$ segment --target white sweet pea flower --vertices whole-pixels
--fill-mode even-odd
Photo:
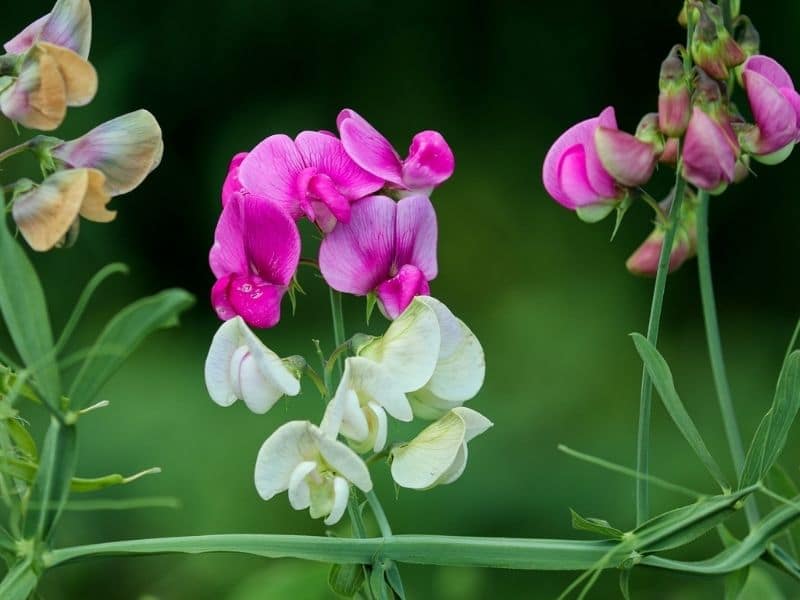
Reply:
[[[464,407],[456,407],[439,420],[431,424],[409,443],[396,446],[391,452],[392,458],[391,472],[394,480],[399,486],[412,489],[423,490],[439,485],[449,484],[456,480],[465,470],[468,455],[467,443],[493,425],[489,420],[474,410]]]
[[[290,504],[296,510],[310,509],[311,518],[326,517],[324,523],[329,526],[337,523],[345,512],[351,483],[366,493],[373,487],[367,466],[358,455],[344,444],[328,437],[317,427],[306,421],[292,421],[281,426],[264,442],[258,454],[255,469],[255,487],[265,501],[287,490]]]
[[[433,310],[437,318],[441,336],[438,359],[433,375],[425,385],[408,396],[415,416],[425,419],[436,419],[474,397],[482,387],[485,375],[485,357],[480,343],[472,331],[441,302],[433,297],[421,296],[416,299]]]
[[[242,318],[238,316],[223,323],[213,338],[205,366],[205,379],[207,388],[213,401],[223,407],[231,406],[237,399],[242,399],[250,410],[258,414],[266,413],[283,395],[296,396],[300,390],[299,378],[297,365],[292,364],[292,359],[282,359],[264,345],[248,327]]]
[[[358,451],[365,451],[371,448],[378,453],[385,446],[388,427],[387,414],[401,421],[411,421],[414,415],[406,394],[425,385],[433,374],[439,352],[440,335],[438,322],[434,310],[416,298],[400,317],[393,322],[382,337],[372,339],[357,349],[357,356],[346,358],[343,377],[326,411],[321,427],[331,438],[340,433],[350,440]]]

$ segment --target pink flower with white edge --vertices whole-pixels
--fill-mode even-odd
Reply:
[[[279,322],[281,301],[297,269],[300,255],[300,236],[295,222],[276,204],[252,198],[232,198],[223,210],[215,232],[215,241],[209,256],[211,270],[218,279],[211,291],[212,304],[221,319],[228,320],[239,314],[249,325],[259,328],[273,327]]]
[[[304,131],[294,140],[285,135],[274,135],[267,138],[255,147],[238,165],[238,179],[241,185],[248,193],[278,203],[296,220],[305,215],[326,233],[332,231],[338,222],[348,222],[350,218],[350,203],[375,192],[383,186],[383,181],[362,169],[347,155],[340,140],[328,133]]]
[[[4,49],[10,54],[21,54],[27,51],[37,42],[45,42],[71,50],[83,58],[88,58],[91,43],[92,23],[91,9],[89,0],[58,0],[50,13],[36,20],[4,45]]]
[[[740,137],[743,149],[752,154],[756,159],[769,164],[775,164],[787,158],[795,144],[800,141],[800,97],[788,72],[775,59],[762,55],[756,55],[749,58],[743,67],[742,79],[756,124],[755,128],[744,131]]]
[[[328,284],[337,291],[363,296],[373,293],[377,296],[379,308],[390,319],[397,318],[416,296],[430,294],[429,282],[437,276],[437,224],[435,212],[429,199],[423,195],[413,195],[396,202],[386,196],[372,196],[354,203],[350,222],[339,226],[322,241],[319,257],[321,273]]]
[[[543,183],[549,194],[558,202],[569,209],[577,211],[580,217],[591,222],[606,216],[626,194],[624,188],[643,184],[651,177],[657,160],[657,155],[654,146],[618,129],[613,107],[607,107],[599,116],[576,124],[560,136],[547,153],[543,168]]]
[[[452,175],[455,167],[455,161],[453,153],[443,136],[435,131],[423,131],[415,135],[410,146],[408,156],[402,159],[387,139],[362,117],[352,109],[343,109],[337,117],[337,124],[344,147],[350,157],[363,169],[387,182],[391,187],[411,192],[428,194]]]
[[[736,165],[739,153],[739,148],[731,130],[718,122],[698,107],[694,107],[686,133],[683,148],[683,174],[688,181],[697,187],[712,192],[720,192],[736,179]]]

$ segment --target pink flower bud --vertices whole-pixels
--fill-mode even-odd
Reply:
[[[729,73],[728,69],[742,64],[746,58],[745,53],[731,36],[724,25],[720,7],[707,1],[693,13],[697,19],[691,47],[691,51],[694,62],[715,79],[722,81],[727,80]]]
[[[738,144],[731,136],[723,125],[717,122],[698,107],[694,107],[685,137],[683,149],[683,174],[689,182],[700,188],[716,192],[733,181],[735,177],[735,167],[739,152]]]
[[[696,216],[694,207],[689,204],[684,206],[670,255],[669,264],[669,273],[674,272],[688,260],[696,255]],[[665,232],[662,226],[658,225],[643,243],[626,261],[626,267],[633,274],[643,276],[652,277],[656,275],[661,252],[664,245]],[[669,204],[670,198],[663,204]]]
[[[595,143],[602,165],[606,170],[616,181],[625,186],[633,187],[642,185],[651,179],[657,160],[657,155],[653,145],[646,143],[623,131],[600,126],[595,131]]]
[[[659,117],[658,113],[648,113],[641,118],[636,130],[635,137],[639,140],[652,146],[656,154],[660,156],[664,150],[665,143],[665,139],[660,129],[659,122]]]
[[[658,116],[660,129],[668,137],[680,137],[684,134],[691,115],[691,99],[682,59],[680,58],[681,46],[675,46],[662,64],[659,82]]]

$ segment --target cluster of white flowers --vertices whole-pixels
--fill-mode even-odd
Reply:
[[[493,425],[487,418],[462,405],[478,393],[485,377],[485,361],[482,347],[472,331],[441,302],[429,296],[418,296],[379,338],[360,334],[350,340],[351,356],[345,358],[343,375],[325,410],[319,427],[307,421],[293,421],[280,426],[263,444],[256,459],[255,484],[259,495],[266,500],[286,490],[293,509],[309,509],[312,518],[325,517],[326,525],[336,524],[345,512],[351,484],[368,493],[373,488],[369,471],[360,454],[385,452],[390,457],[392,478],[401,487],[421,490],[455,481],[464,471],[467,460],[467,442]],[[265,413],[284,395],[298,395],[305,362],[301,357],[280,358],[260,341],[239,316],[224,323],[213,339],[205,367],[206,384],[214,402],[228,407],[240,398],[254,413]],[[408,423],[414,419],[435,420],[411,441],[389,445],[389,417]]]

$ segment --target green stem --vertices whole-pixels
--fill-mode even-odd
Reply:
[[[660,255],[652,300],[647,332],[647,339],[655,348],[658,340],[662,310],[671,253],[679,223],[686,182],[681,175],[680,163],[678,166],[674,200],[670,210],[669,221]],[[636,494],[636,519],[637,525],[646,521],[649,515],[649,487],[648,483],[650,427],[652,403],[652,383],[646,368],[643,367],[641,384],[639,418],[637,441],[637,472],[644,476],[637,481]]]
[[[387,537],[387,538],[392,536],[392,531],[389,523],[381,504],[374,491],[374,489],[365,494],[367,500],[369,504],[377,523],[382,536]]]
[[[700,204],[697,221],[697,247],[699,279],[707,342],[713,376],[727,441],[737,474],[741,473],[744,462],[744,451],[734,409],[723,356],[711,271],[708,228],[709,194],[701,190],[699,194]],[[745,505],[745,512],[750,528],[758,521],[758,510],[754,500],[748,500]]]
[[[30,145],[30,140],[17,145],[0,152],[0,163],[14,156],[23,152],[28,149]]]

